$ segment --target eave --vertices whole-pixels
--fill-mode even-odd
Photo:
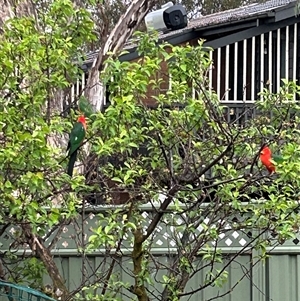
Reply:
[[[205,39],[206,41],[204,45],[209,47],[216,48],[222,47],[226,45],[241,41],[270,31],[300,22],[300,17],[295,16],[295,1],[285,6],[274,9],[258,15],[246,16],[238,20],[228,21],[224,23],[214,24],[206,26],[201,26],[194,28],[188,28],[180,32],[173,34],[166,34],[159,39],[159,43],[166,42],[170,43],[172,45],[180,45],[196,39]],[[127,53],[119,57],[120,61],[131,61],[136,59],[139,57],[136,46],[126,48]],[[92,61],[88,61],[82,68],[87,70],[92,66]]]

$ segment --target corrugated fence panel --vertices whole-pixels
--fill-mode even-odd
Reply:
[[[240,301],[242,296],[244,301],[252,301],[251,296],[251,283],[249,276],[245,277],[245,272],[251,270],[251,255],[242,255],[233,262],[226,270],[229,273],[228,280],[221,289],[215,285],[199,290],[205,283],[207,279],[207,273],[211,267],[207,267],[194,275],[188,282],[184,292],[189,293],[200,290],[193,294],[182,297],[181,300],[188,301],[209,300],[218,296],[222,301]],[[163,276],[167,274],[168,267],[172,265],[173,260],[172,256],[154,256],[155,264],[153,262],[149,263],[150,273],[154,285],[148,284],[147,287],[150,293],[151,300],[159,300],[164,289],[163,280]],[[55,261],[67,282],[66,283],[69,289],[72,290],[79,286],[84,277],[82,259],[80,256],[56,257]],[[122,256],[115,265],[113,273],[114,280],[120,280],[131,285],[135,284],[132,272],[133,267],[131,258],[128,256]],[[87,278],[95,272],[95,268],[100,265],[99,273],[108,271],[113,259],[105,259],[101,256],[88,256],[90,267],[85,271]],[[133,296],[127,289],[123,289],[118,295],[121,301],[132,300]],[[201,270],[202,264],[200,257],[196,263],[196,267]],[[50,284],[51,280],[46,276],[43,283]],[[214,267],[214,270],[218,269],[222,269],[223,265],[219,264]],[[91,282],[94,280],[94,276],[90,278]],[[98,290],[97,294],[101,294],[101,290]],[[155,295],[157,299],[153,299]]]
[[[294,250],[287,250],[285,254],[283,249],[267,258],[265,262],[252,266],[252,261],[255,260],[255,254],[245,254],[238,257],[225,269],[228,271],[228,278],[221,288],[216,285],[211,285],[201,290],[201,286],[205,285],[207,278],[207,272],[211,266],[201,270],[203,263],[200,258],[195,263],[194,270],[200,269],[188,282],[183,293],[189,293],[195,291],[195,294],[183,296],[180,300],[187,301],[195,301],[199,300],[203,301],[214,300],[215,297],[220,296],[217,300],[228,301],[296,301],[300,300],[300,250],[295,252],[298,247],[294,245]],[[112,258],[106,258],[102,255],[96,254],[89,254],[84,261],[81,255],[75,256],[67,253],[63,256],[55,255],[55,261],[69,289],[73,290],[79,286],[84,280],[86,285],[95,281],[95,277],[99,277],[99,282],[103,284],[104,278],[112,264]],[[154,255],[149,260],[149,270],[153,285],[147,285],[152,300],[159,300],[164,288],[162,282],[164,276],[172,265],[175,255]],[[128,256],[124,255],[123,257],[117,257],[113,272],[114,281],[120,280],[128,284],[129,286],[134,284],[132,259]],[[119,299],[123,301],[132,300],[133,296],[126,288],[119,291]],[[49,277],[45,275],[44,284],[51,284]],[[214,271],[222,269],[223,265],[218,264],[214,267]],[[225,264],[231,257],[227,257],[224,262]],[[102,290],[98,290],[95,294],[100,294]],[[229,256],[235,256],[232,252]]]
[[[300,268],[300,255],[273,255],[267,262],[267,280],[268,296],[267,300],[277,301],[281,301],[285,300],[290,301],[296,301],[300,300],[300,288],[299,284]]]
[[[252,255],[241,255],[225,269],[228,271],[228,279],[221,288],[215,285],[199,290],[205,283],[206,279],[206,274],[210,267],[208,267],[196,274],[188,281],[184,293],[188,293],[200,290],[194,294],[185,296],[180,299],[184,301],[207,301],[219,296],[217,300],[228,301],[296,301],[300,300],[300,286],[298,285],[300,280],[300,255],[296,254],[274,254],[264,262],[251,268],[251,261]],[[65,279],[70,290],[75,289],[80,283],[84,277],[82,259],[80,256],[56,257],[56,262]],[[171,266],[172,262],[172,257],[162,256],[154,256],[156,264],[150,263],[150,274],[153,281],[154,285],[147,285],[150,295],[157,296],[158,300],[164,289],[162,282],[163,276],[167,274],[167,268]],[[114,277],[130,285],[134,285],[134,280],[132,276],[132,262],[130,256],[122,256],[115,265],[113,273]],[[105,259],[101,256],[95,256],[89,255],[89,263],[85,268],[86,279],[95,272],[95,268],[100,266],[99,273],[107,271],[111,265],[112,259]],[[133,295],[124,288],[119,295],[120,300],[132,300]],[[45,284],[51,283],[49,278],[45,276]],[[218,264],[213,268],[217,269],[221,269],[222,265]],[[200,258],[197,267],[201,267],[201,260]],[[91,282],[95,279],[92,276]],[[100,290],[96,293],[100,294]]]
[[[220,297],[216,300],[229,301],[251,301],[251,283],[247,277],[243,277],[246,270],[251,270],[251,264],[250,266],[251,256],[249,255],[243,255],[238,258],[225,269],[228,273],[228,279],[220,289],[217,285],[209,286],[195,294],[190,298],[190,296],[187,296],[181,299],[187,301],[189,300],[193,301],[204,300],[214,300],[218,296]],[[199,288],[204,285],[206,278],[207,273],[211,267],[208,267],[200,273],[195,276],[188,282],[186,287],[185,292],[190,292]],[[213,268],[221,270],[223,266],[219,264]]]

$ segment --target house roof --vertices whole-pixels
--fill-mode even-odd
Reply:
[[[170,32],[161,36],[162,38],[166,36],[173,35],[177,34],[179,32],[183,32],[189,29],[203,29],[208,26],[210,27],[214,25],[223,25],[231,22],[244,20],[248,19],[252,17],[259,18],[259,17],[272,16],[275,10],[284,9],[288,4],[296,2],[296,0],[271,0],[264,3],[256,3],[244,6],[237,8],[224,11],[200,17],[196,19],[190,21],[187,27],[183,29],[175,31]]]
[[[264,3],[256,3],[208,15],[197,18],[189,21],[188,27],[182,29],[159,34],[160,41],[168,41],[172,44],[179,44],[185,41],[179,38],[186,34],[188,40],[189,39],[196,38],[197,34],[194,33],[214,28],[218,28],[221,32],[225,25],[226,26],[231,24],[244,22],[255,19],[268,18],[274,18],[279,13],[281,17],[277,17],[277,21],[291,16],[291,14],[295,16],[295,4],[296,0],[270,0]],[[85,64],[86,66],[90,65],[97,54],[98,51],[87,54]],[[123,48],[131,52],[134,51],[136,46],[129,41]],[[285,14],[281,13],[289,8],[289,13]],[[127,60],[131,60],[129,56]]]

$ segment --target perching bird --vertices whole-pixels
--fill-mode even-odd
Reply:
[[[282,163],[283,161],[283,160],[282,156],[276,155],[272,155],[271,149],[267,146],[264,146],[260,153],[260,159],[263,165],[266,167],[270,174],[275,173],[276,169],[275,164],[274,166],[273,162],[278,163]]]
[[[91,119],[93,121],[94,118],[93,115],[95,112],[93,107],[89,101],[83,96],[81,96],[78,101],[78,108],[81,113],[82,111],[82,115],[83,113],[85,117]]]
[[[86,124],[86,120],[83,114],[79,116],[77,121],[74,125],[72,129],[69,137],[69,141],[67,149],[68,151],[69,149],[68,156],[70,156],[68,165],[68,169],[67,173],[72,177],[75,163],[77,156],[77,152],[80,146],[81,146],[86,134],[86,128],[87,128]]]

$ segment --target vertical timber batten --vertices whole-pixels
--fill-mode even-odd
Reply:
[[[75,99],[75,85],[72,85],[71,90],[71,103],[73,103]]]
[[[281,64],[280,56],[281,52],[280,49],[281,45],[280,40],[281,31],[279,27],[277,30],[277,71],[277,81],[276,79],[277,87],[277,91],[278,93],[280,89],[281,75],[281,69],[280,62]]]
[[[217,51],[217,94],[220,100],[221,100],[220,90],[221,84],[221,48],[218,48]]]
[[[209,58],[211,63],[209,69],[209,90],[211,94],[212,89],[213,81],[212,83],[213,69],[213,51],[210,51],[209,54]]]
[[[286,26],[286,30],[285,39],[286,43],[285,44],[285,78],[288,79],[289,79],[289,26]]]
[[[252,58],[251,63],[252,67],[251,86],[251,101],[254,101],[256,96],[255,95],[255,76],[254,76],[256,71],[255,66],[256,65],[255,60],[256,59],[255,52],[256,37],[254,35],[252,38]]]
[[[80,84],[81,84],[79,79],[77,79],[76,84],[76,93],[75,97],[79,96],[80,94]]]
[[[229,99],[229,89],[230,91],[229,82],[229,71],[230,73],[229,66],[229,60],[230,56],[229,55],[230,49],[230,45],[227,45],[226,47],[226,51],[225,60],[226,58],[225,65],[225,101],[228,101]]]
[[[83,71],[81,79],[82,90],[84,91],[85,87],[85,74]]]
[[[248,87],[247,80],[247,40],[246,38],[243,42],[243,101],[246,101],[247,95],[247,85]]]
[[[264,74],[264,52],[265,48],[264,41],[264,34],[261,34],[260,39],[260,91],[263,91],[265,83]],[[261,98],[262,100],[262,95]]]
[[[298,30],[298,25],[296,22],[294,25],[294,31],[293,36],[294,34],[293,47],[293,76],[293,81],[296,81],[296,77],[297,59],[297,51],[298,41],[297,37],[298,33],[297,28]]]
[[[268,83],[269,91],[272,92],[272,89],[274,84],[272,78],[273,80],[273,74],[272,70],[273,66],[273,34],[271,30],[269,33],[269,39],[268,56]]]
[[[293,53],[292,58],[293,56],[292,73],[292,79],[295,83],[297,79],[297,71],[296,73],[297,67],[297,54],[298,42],[298,38],[297,40],[298,33],[297,28],[298,30],[298,24],[296,23],[294,24],[293,33]],[[296,92],[294,95],[294,100],[296,100]]]
[[[234,98],[234,100],[237,99],[237,90],[238,74],[238,44],[239,43],[235,42],[234,47],[234,85],[233,89],[234,93],[233,92]]]

